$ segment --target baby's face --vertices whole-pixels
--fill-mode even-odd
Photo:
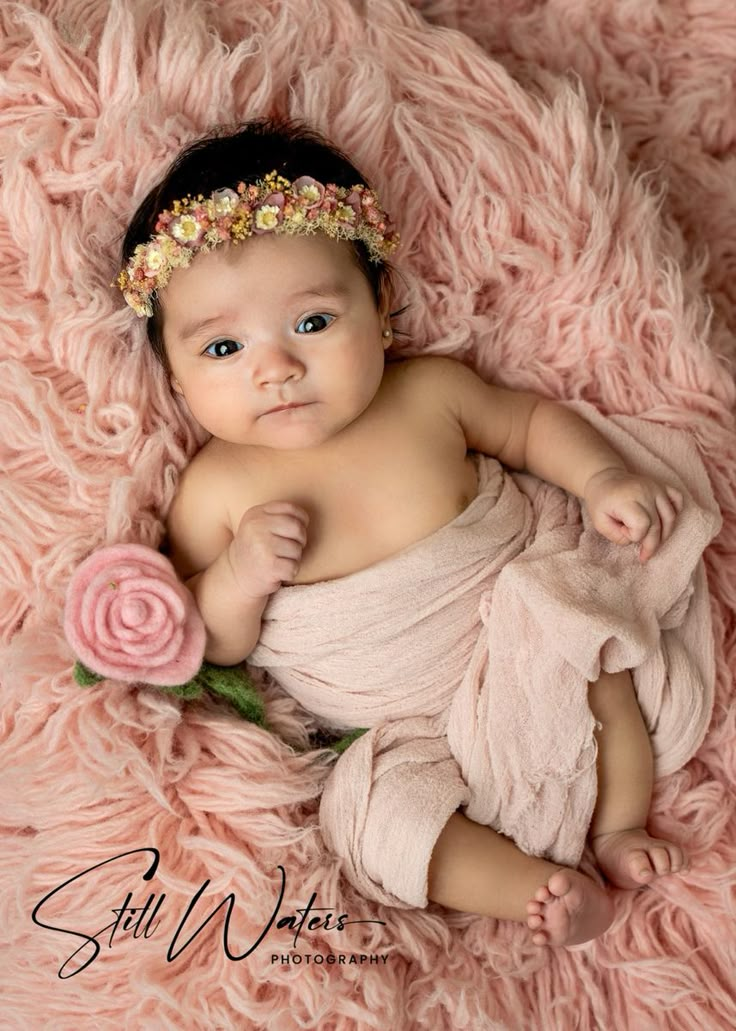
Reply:
[[[316,446],[333,437],[362,414],[375,397],[384,372],[384,350],[390,340],[381,334],[389,325],[387,311],[378,311],[370,285],[355,262],[351,245],[317,233],[313,236],[255,236],[237,245],[227,243],[211,252],[197,254],[188,268],[176,270],[161,295],[166,349],[172,372],[172,387],[184,397],[193,416],[206,431],[227,442],[289,451]],[[294,402],[302,406],[275,412],[276,407]]]

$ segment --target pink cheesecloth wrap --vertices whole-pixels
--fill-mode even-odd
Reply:
[[[509,473],[496,460],[476,453],[479,494],[460,515],[425,539],[370,567],[336,580],[280,588],[265,609],[261,637],[248,663],[264,668],[303,706],[330,728],[370,727],[339,757],[324,787],[319,824],[328,847],[341,857],[344,875],[365,897],[399,908],[427,906],[427,868],[437,837],[455,810],[512,838],[523,851],[574,867],[580,862],[597,795],[595,721],[587,701],[588,684],[605,671],[632,669],[638,700],[651,737],[657,778],[679,769],[694,755],[706,733],[714,698],[714,663],[708,590],[701,554],[720,528],[721,518],[697,449],[685,433],[627,416],[604,417],[586,402],[568,402],[619,451],[632,471],[654,475],[682,490],[686,500],[672,536],[643,567],[634,548],[612,545],[590,525],[576,498],[527,474]]]

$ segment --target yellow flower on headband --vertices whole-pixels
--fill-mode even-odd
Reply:
[[[210,250],[228,240],[238,242],[251,236],[269,233],[302,235],[320,231],[335,239],[359,240],[365,244],[371,261],[385,261],[398,247],[399,237],[374,193],[361,183],[347,189],[331,184],[324,185],[311,177],[303,176],[292,183],[274,171],[254,184],[239,183],[236,191],[229,188],[215,190],[209,198],[188,196],[172,203],[172,210],[164,210],[157,218],[154,234],[146,244],[139,244],[115,280],[128,305],[141,317],[153,315],[152,296],[167,284],[174,269],[188,266],[197,252]]]

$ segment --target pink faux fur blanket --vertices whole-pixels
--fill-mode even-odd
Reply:
[[[261,1029],[402,1027],[407,1029],[730,1028],[736,1024],[733,941],[736,620],[736,514],[733,356],[736,321],[736,123],[732,84],[736,23],[729,5],[700,0],[594,0],[437,0],[412,6],[399,0],[260,0],[84,0],[21,0],[0,5],[0,262],[2,462],[0,884],[4,934],[2,1023],[9,1028]],[[170,392],[132,316],[112,290],[122,232],[137,204],[183,145],[213,125],[273,113],[299,115],[329,135],[364,169],[402,232],[398,352],[447,354],[469,362],[488,380],[686,431],[702,458],[725,523],[704,557],[711,602],[716,677],[712,721],[694,758],[656,784],[650,828],[687,844],[693,870],[640,892],[616,893],[616,921],[604,937],[574,950],[538,951],[524,927],[431,906],[399,910],[360,896],[321,836],[318,806],[337,757],[327,751],[301,753],[316,722],[264,674],[262,684],[273,734],[246,723],[215,701],[188,704],[117,682],[80,689],[62,627],[65,591],[74,571],[95,547],[122,542],[158,546],[179,473],[205,439]],[[64,971],[93,958],[80,973],[61,979],[56,974],[83,940],[58,930],[97,932],[113,922],[129,894],[131,907],[160,906],[150,923],[101,933]],[[183,953],[178,951],[216,906],[233,896],[225,953],[223,906]],[[173,949],[176,929],[201,886],[206,885]]]
[[[605,421],[589,405],[572,405],[624,456],[630,469],[673,483],[688,498],[675,531],[657,555],[643,567],[630,548],[623,550],[580,523],[579,507],[565,492],[530,477],[505,474],[496,460],[476,455],[480,493],[461,515],[429,537],[368,569],[332,581],[281,588],[266,607],[260,641],[248,662],[266,668],[308,710],[326,721],[371,728],[340,757],[323,791],[319,822],[326,840],[343,859],[346,874],[362,895],[391,906],[427,906],[427,868],[436,837],[457,806],[470,818],[510,836],[525,852],[575,867],[580,863],[597,795],[594,719],[586,700],[588,684],[602,673],[632,668],[636,693],[651,736],[657,778],[679,770],[699,748],[710,720],[715,686],[708,594],[700,556],[720,527],[720,517],[701,461],[687,436],[628,417]]]

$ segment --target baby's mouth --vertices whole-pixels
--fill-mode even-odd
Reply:
[[[273,414],[279,412],[307,406],[310,402],[293,402],[277,406],[262,414]]]

